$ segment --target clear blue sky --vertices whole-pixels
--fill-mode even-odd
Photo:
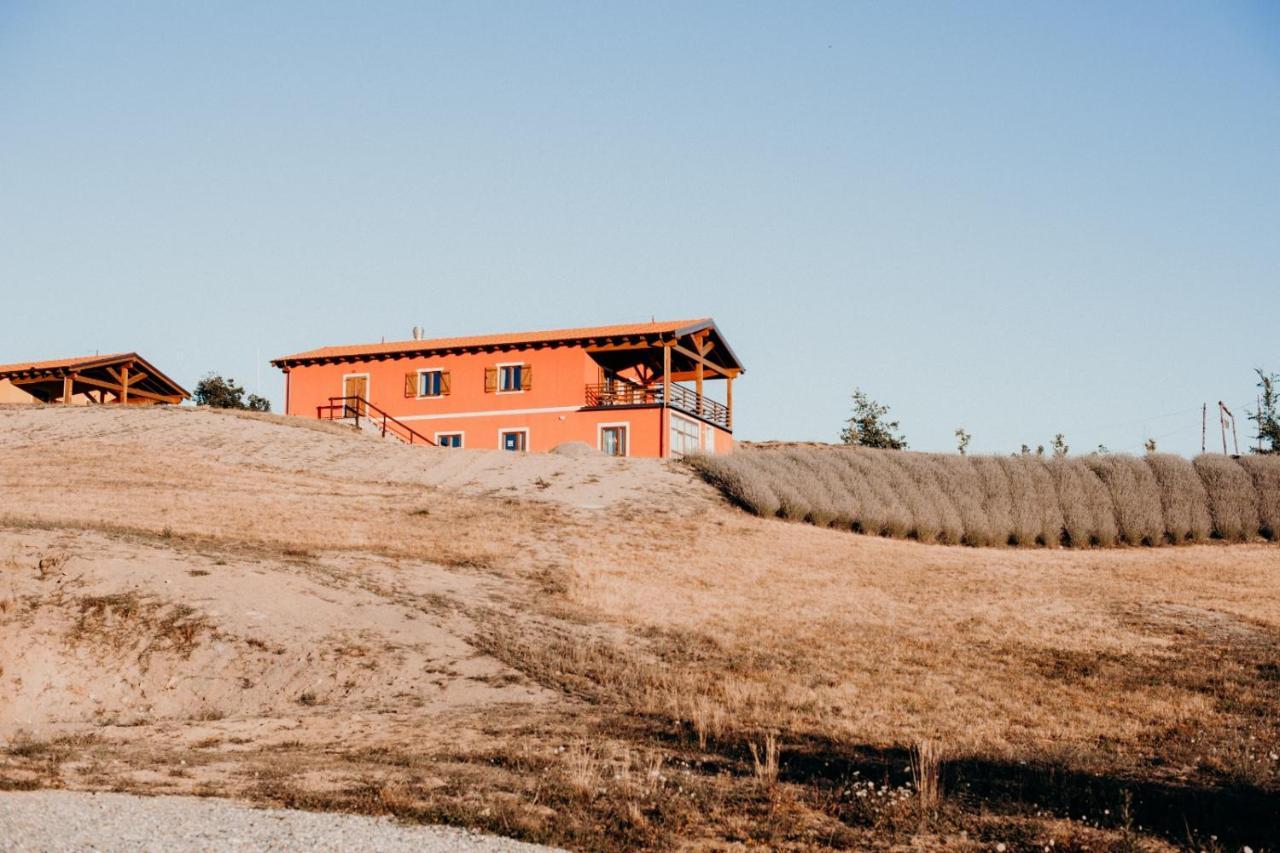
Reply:
[[[892,406],[914,448],[951,450],[958,424],[974,433],[974,449],[1008,451],[1063,431],[1075,448],[1139,449],[1146,434],[1183,453],[1198,449],[1200,402],[1253,403],[1252,366],[1280,369],[1280,3],[1237,3],[390,3],[0,3],[0,361],[136,348],[190,387],[207,370],[230,374],[280,403],[283,381],[266,359],[313,346],[405,337],[416,323],[433,336],[713,314],[749,369],[735,390],[740,438],[835,439],[855,384]]]

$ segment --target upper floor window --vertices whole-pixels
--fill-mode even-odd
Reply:
[[[486,369],[485,380],[485,392],[512,393],[530,390],[532,385],[532,365],[525,363],[509,363]]]
[[[430,370],[419,373],[420,379],[419,396],[428,397],[442,396],[442,371],[436,370]]]
[[[430,398],[444,396],[450,394],[450,371],[441,369],[427,369],[405,374],[405,397],[423,397]]]

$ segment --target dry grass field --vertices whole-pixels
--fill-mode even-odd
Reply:
[[[864,535],[743,513],[679,463],[407,448],[322,423],[184,409],[0,408],[0,789],[48,787],[190,794],[453,823],[580,849],[889,848],[1128,850],[1276,848],[1280,811],[1280,547],[1207,541],[1171,548],[967,548]],[[1009,507],[1012,523],[1032,540],[1051,523]],[[973,520],[938,514],[938,530],[966,530]],[[1193,508],[1178,517],[1193,533],[1205,524]],[[1062,488],[1029,476],[1020,489]]]

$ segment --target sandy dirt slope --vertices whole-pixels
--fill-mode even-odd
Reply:
[[[599,455],[505,454],[479,450],[449,450],[405,445],[336,423],[284,416],[210,412],[189,407],[156,407],[128,410],[92,407],[39,407],[0,405],[0,450],[22,451],[56,443],[91,441],[96,456],[108,447],[149,448],[180,458],[189,455],[207,464],[257,467],[340,480],[447,488],[469,494],[531,498],[588,508],[604,508],[628,501],[687,500],[692,491],[710,497],[712,492],[670,464],[650,459],[613,459]]]

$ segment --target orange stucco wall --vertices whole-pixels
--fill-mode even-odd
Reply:
[[[463,447],[477,449],[498,449],[501,429],[528,429],[528,451],[543,452],[565,442],[581,442],[599,448],[599,428],[603,423],[628,425],[628,456],[666,456],[670,446],[663,433],[665,421],[662,408],[613,408],[582,411],[587,385],[600,382],[599,366],[584,349],[573,347],[543,347],[499,352],[396,358],[290,367],[286,380],[286,412],[292,415],[316,417],[316,407],[343,395],[344,379],[350,375],[368,375],[367,400],[434,441],[439,432],[463,432]],[[485,369],[512,363],[532,365],[532,384],[526,392],[485,392]],[[405,397],[405,375],[432,368],[450,371],[450,394],[431,398]],[[715,452],[728,452],[733,446],[731,434],[707,425],[706,430],[713,431]]]

